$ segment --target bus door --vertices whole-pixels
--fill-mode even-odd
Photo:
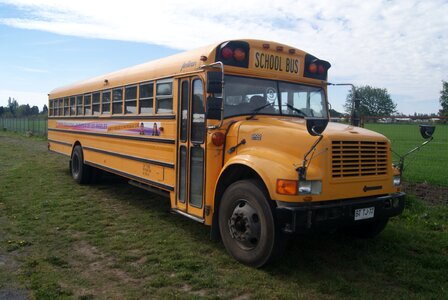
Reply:
[[[204,146],[205,132],[205,118],[204,95],[203,83],[201,79],[197,77],[183,78],[179,80],[179,104],[178,113],[179,111],[178,123],[177,176],[176,202],[178,210],[182,211],[194,217],[203,219],[204,215],[204,179],[205,168],[204,164],[205,150]]]

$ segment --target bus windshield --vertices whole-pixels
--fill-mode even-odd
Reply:
[[[286,116],[327,118],[327,111],[326,107],[325,94],[322,88],[278,81],[225,75],[225,84],[224,117],[228,117],[240,115],[252,115],[257,114],[280,115]]]

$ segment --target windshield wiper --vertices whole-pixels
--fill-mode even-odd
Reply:
[[[266,104],[256,108],[251,111],[251,114],[248,118],[247,116],[247,120],[253,119],[258,112],[267,107],[275,104],[275,101],[271,102],[269,102]]]
[[[285,103],[286,106],[297,113],[304,117],[307,117],[308,115],[299,109],[288,103]]]

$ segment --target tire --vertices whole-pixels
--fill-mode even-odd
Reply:
[[[92,176],[92,168],[84,163],[83,152],[81,146],[77,145],[73,150],[70,162],[70,171],[72,176],[74,180],[80,184],[87,184],[91,182]]]
[[[345,228],[345,233],[353,237],[357,238],[366,239],[373,238],[380,234],[385,228],[388,222],[388,218],[383,218],[385,219],[380,219],[354,226],[351,226],[347,228]]]
[[[257,180],[241,180],[230,185],[225,191],[219,207],[219,228],[223,243],[228,253],[238,261],[249,266],[258,268],[264,265],[280,254],[283,249],[282,236],[275,225],[275,220],[273,215],[273,211],[268,201],[270,201],[261,182]]]

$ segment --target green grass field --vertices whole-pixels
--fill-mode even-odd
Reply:
[[[292,241],[281,259],[272,265],[260,270],[245,267],[228,256],[222,244],[210,241],[208,227],[169,213],[169,204],[167,200],[128,185],[125,181],[109,176],[100,183],[87,186],[77,185],[70,177],[67,158],[47,151],[47,141],[0,132],[0,298],[7,298],[13,294],[40,299],[140,299],[144,298],[167,299],[328,299],[351,298],[368,299],[423,298],[442,299],[448,297],[448,209],[447,205],[431,206],[411,198],[407,198],[407,207],[403,215],[392,220],[384,232],[374,240],[356,240],[340,235],[302,236]]]
[[[424,147],[406,158],[405,165],[404,180],[411,182],[425,182],[436,185],[444,186],[448,186],[448,125],[436,125],[436,130],[434,134],[434,140]],[[400,124],[365,124],[366,128],[383,134],[391,140],[393,150],[401,155],[421,144],[424,140],[420,135],[418,125]],[[398,161],[398,157],[394,155],[394,159]]]

